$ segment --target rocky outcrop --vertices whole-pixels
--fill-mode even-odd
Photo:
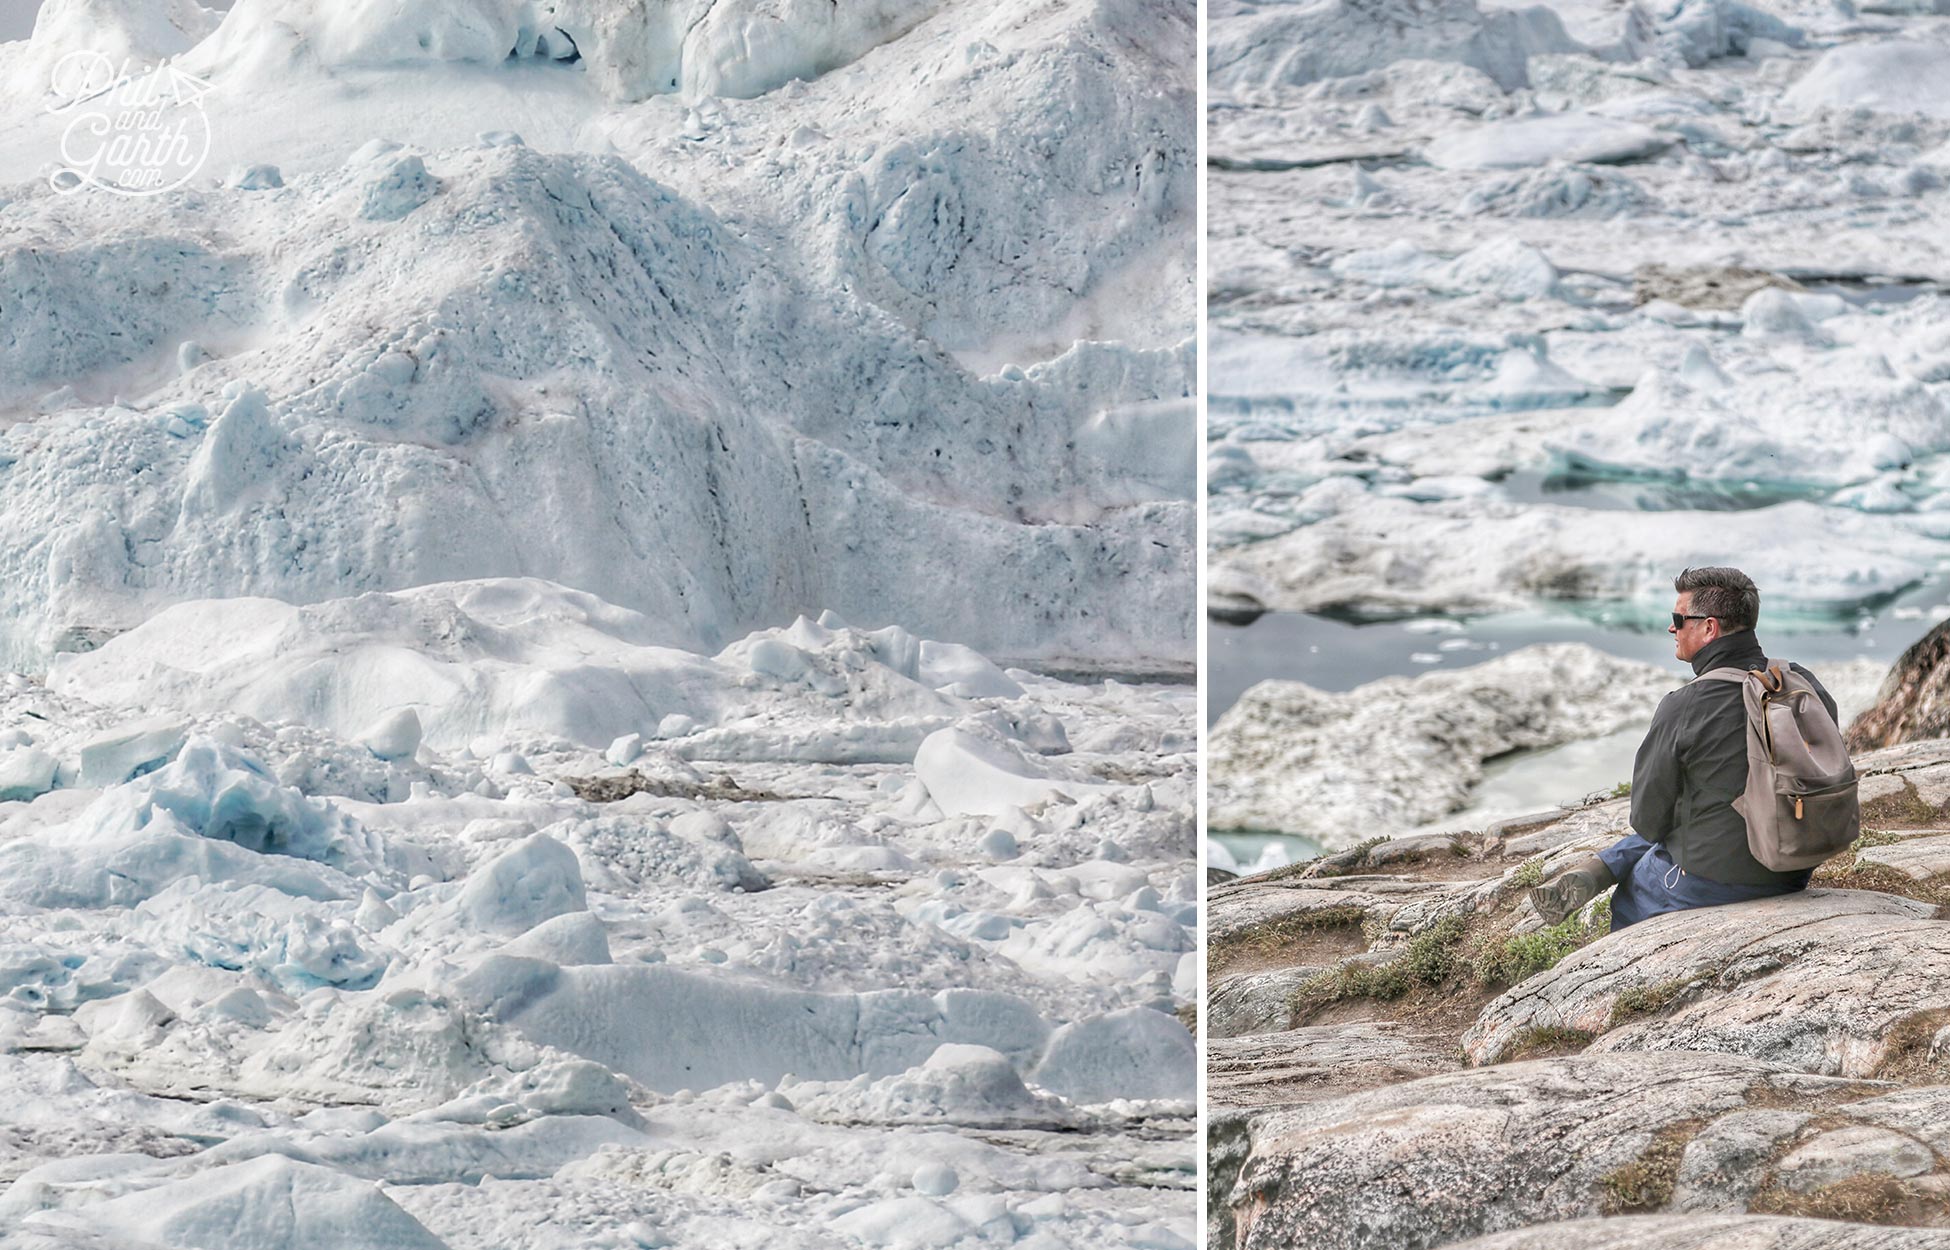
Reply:
[[[1251,1128],[1252,1147],[1231,1194],[1239,1250],[1305,1245],[1312,1250],[1424,1250],[1505,1228],[1599,1214],[1638,1171],[1651,1172],[1667,1154],[1677,1159],[1701,1126],[1756,1105],[1861,1091],[1847,1083],[1803,1076],[1785,1068],[1736,1056],[1667,1053],[1561,1057],[1447,1074],[1264,1114]]]
[[[1891,1060],[1899,1023],[1938,1011],[1950,1022],[1950,923],[1936,920],[1933,904],[1879,892],[1811,890],[1805,893],[1723,907],[1657,916],[1588,945],[1494,1001],[1463,1036],[1461,1046],[1474,1063],[1497,1063],[1538,1028],[1570,1029],[1595,1036],[1593,1051],[1714,1051],[1782,1062],[1804,1072],[1869,1077]]]
[[[1950,1250],[1950,1231],[1871,1227],[1819,1220],[1743,1215],[1724,1215],[1712,1217],[1647,1216],[1621,1219],[1579,1220],[1530,1227],[1462,1242],[1455,1250],[1558,1250],[1571,1245],[1583,1250]]]
[[[1626,830],[1629,801],[1589,802],[1438,839],[1369,837],[1358,847],[1210,890],[1209,1245],[1415,1250],[1459,1245],[1698,1250],[1934,1247],[1918,1226],[1950,1225],[1950,739],[1860,754],[1865,837],[1797,895],[1655,918],[1610,934],[1606,898],[1547,928],[1528,903],[1528,887]]]
[[[1660,1209],[1724,1213],[1730,1208],[1895,1220],[1907,1215],[1940,1216],[1950,1177],[1941,1155],[1950,1130],[1950,1086],[1894,1091],[1890,1083],[1818,1077],[1737,1056],[1675,1051],[1567,1056],[1450,1073],[1263,1113],[1252,1121],[1229,1201],[1239,1250],[1302,1245],[1321,1250],[1425,1250],[1509,1227]],[[1510,1242],[1518,1246],[1583,1244],[1558,1240]],[[1865,1246],[1913,1244],[1867,1240]]]
[[[1848,725],[1846,738],[1851,751],[1867,751],[1919,740],[1950,738],[1950,620],[1939,624],[1906,650],[1886,676],[1873,706]]]
[[[1270,930],[1305,933],[1364,926],[1382,931],[1417,928],[1419,917],[1474,907],[1473,896],[1483,886],[1478,882],[1431,882],[1399,877],[1362,875],[1343,877],[1250,877],[1214,889],[1208,894],[1207,925],[1209,944],[1220,948],[1267,939]]]
[[[1322,967],[1304,964],[1281,967],[1262,972],[1237,974],[1211,984],[1206,1015],[1208,1036],[1213,1039],[1228,1039],[1286,1029],[1291,1017],[1291,1000],[1296,992],[1324,971]]]
[[[1313,1101],[1454,1069],[1461,1065],[1452,1047],[1438,1034],[1414,1030],[1392,1022],[1382,1021],[1307,1027],[1233,1038],[1214,1038],[1208,1042],[1208,1101],[1221,1106],[1260,1106]]]

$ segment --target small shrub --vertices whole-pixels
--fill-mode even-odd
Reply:
[[[1617,784],[1610,793],[1610,797],[1614,799],[1628,797],[1632,791],[1632,782],[1628,780]]]
[[[1552,967],[1575,950],[1604,933],[1609,927],[1608,905],[1601,923],[1588,923],[1575,914],[1555,926],[1535,932],[1509,935],[1485,942],[1477,948],[1473,961],[1476,978],[1485,985],[1514,985]]]
[[[1907,826],[1922,826],[1931,823],[1938,814],[1937,810],[1922,799],[1911,783],[1905,781],[1902,790],[1862,804],[1861,816],[1863,820]]]
[[[1539,857],[1524,862],[1511,876],[1510,883],[1513,888],[1527,889],[1541,884],[1543,879],[1543,858]]]
[[[1602,1177],[1601,1214],[1611,1216],[1657,1211],[1667,1206],[1672,1198],[1683,1153],[1694,1132],[1693,1125],[1679,1125],[1660,1131],[1637,1159]]]
[[[1361,907],[1349,904],[1289,915],[1251,928],[1243,932],[1214,938],[1209,944],[1209,957],[1223,960],[1244,951],[1271,951],[1325,931],[1354,927],[1362,924],[1365,913]]]
[[[1684,991],[1688,983],[1681,980],[1672,980],[1653,985],[1630,987],[1620,993],[1614,1003],[1610,1019],[1611,1028],[1636,1017],[1658,1014],[1673,1003]]]
[[[1349,999],[1393,1000],[1407,993],[1410,984],[1407,976],[1392,963],[1378,965],[1346,963],[1322,973],[1299,986],[1289,998],[1289,1009],[1296,1022],[1333,1003]]]
[[[1930,1049],[1937,1033],[1950,1023],[1950,1009],[1935,1008],[1905,1015],[1888,1028],[1882,1057],[1875,1070],[1876,1076],[1899,1076],[1907,1073],[1923,1071],[1931,1065]]]
[[[1457,952],[1466,931],[1466,922],[1461,915],[1449,915],[1409,941],[1404,953],[1398,961],[1403,966],[1405,975],[1422,985],[1437,986],[1450,977],[1457,960]]]
[[[1828,861],[1815,870],[1810,883],[1822,887],[1877,891],[1920,900],[1940,906],[1950,905],[1950,888],[1941,877],[1918,881],[1901,871],[1882,864],[1860,859],[1853,854],[1844,854]]]
[[[1558,1025],[1546,1025],[1527,1029],[1516,1037],[1500,1061],[1508,1062],[1522,1059],[1581,1050],[1595,1039],[1595,1035],[1589,1031]]]
[[[1927,1196],[1924,1190],[1885,1172],[1853,1176],[1806,1193],[1774,1189],[1757,1194],[1748,1206],[1753,1213],[1876,1224],[1909,1223],[1908,1208]]]
[[[1398,999],[1414,989],[1437,987],[1454,975],[1467,922],[1460,916],[1447,916],[1409,941],[1397,957],[1380,964],[1348,962],[1316,976],[1296,989],[1288,1002],[1296,1020],[1335,1002],[1357,998],[1388,1000]]]

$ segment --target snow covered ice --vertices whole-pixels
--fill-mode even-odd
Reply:
[[[1190,1244],[1192,1037],[1171,1013],[1193,993],[1196,925],[1191,687],[1057,681],[901,632],[805,622],[752,636],[715,657],[625,643],[599,629],[634,615],[543,582],[473,582],[296,608],[260,600],[188,602],[37,678],[13,676],[0,709],[15,796],[0,811],[0,1074],[17,1109],[1,1165],[23,1237],[67,1228],[186,1245],[281,1245],[244,1236],[202,1243],[234,1208],[287,1204],[299,1222],[356,1200],[378,1227],[404,1219],[431,1245],[488,1246],[540,1219],[545,1244],[579,1244],[641,1224],[676,1244],[713,1244],[751,1226],[787,1244],[850,1245],[848,1229],[950,1228],[974,1244]],[[182,625],[234,607],[275,620],[210,680]],[[501,632],[461,608],[574,604],[586,631]],[[424,737],[407,752],[396,723],[358,738],[386,699],[409,700]],[[649,731],[625,765],[609,762],[620,697]],[[1006,804],[988,805],[969,784],[993,771]],[[162,701],[178,708],[165,735],[150,727]]]
[[[596,73],[600,61],[479,60],[446,30],[510,5],[426,2],[399,11],[434,24],[406,68],[373,65],[335,43],[369,8],[245,0],[179,63],[209,77],[210,180],[268,161],[282,186],[250,180],[143,199],[10,185],[1,269],[11,295],[0,343],[1,532],[0,657],[26,668],[67,639],[131,627],[174,601],[253,594],[304,602],[466,578],[531,575],[591,590],[650,617],[661,642],[714,651],[757,626],[822,608],[1017,659],[1186,665],[1191,655],[1192,504],[1184,470],[1161,475],[1136,445],[1193,422],[1189,5],[948,6],[883,47],[750,100],[631,86],[619,103]],[[66,116],[18,107],[0,137],[0,169],[50,166]],[[752,41],[782,28],[779,11],[757,4],[712,12]]]
[[[1653,620],[1683,565],[1739,563],[1764,587],[1766,620],[1845,621],[1933,578],[1945,555],[1946,447],[1945,144],[1950,137],[1950,21],[1927,6],[1851,6],[1804,0],[1508,6],[1446,0],[1439,4],[1216,6],[1212,34],[1212,325],[1213,605],[1232,612],[1332,610],[1357,617],[1553,609]]]
[[[1188,3],[980,4],[959,0],[614,4],[564,0],[241,0],[225,15],[185,0],[46,0],[33,36],[0,54],[0,708],[0,1247],[829,1247],[1193,1245],[1193,1038],[1179,1017],[1196,990],[1195,722],[1194,641],[1194,7]],[[211,149],[185,188],[146,197],[50,186],[71,110],[54,68],[76,50],[197,76]]]

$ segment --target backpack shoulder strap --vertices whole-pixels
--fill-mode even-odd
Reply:
[[[1698,675],[1697,680],[1717,680],[1744,686],[1752,673],[1748,670],[1730,666],[1725,666],[1712,669]]]

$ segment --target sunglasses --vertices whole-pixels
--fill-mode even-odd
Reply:
[[[1672,622],[1672,628],[1676,630],[1684,628],[1684,623],[1689,620],[1699,620],[1716,619],[1709,615],[1692,615],[1673,612],[1671,616]]]

